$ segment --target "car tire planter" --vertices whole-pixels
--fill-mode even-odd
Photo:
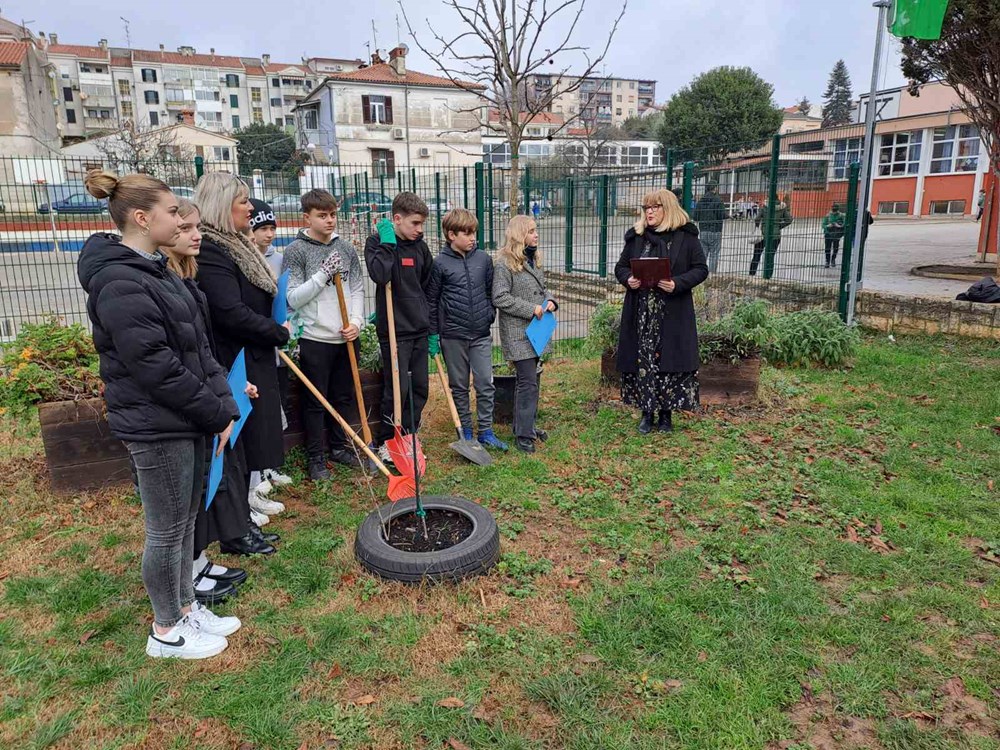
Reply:
[[[416,504],[413,498],[387,504],[369,514],[358,529],[355,544],[355,555],[359,563],[371,573],[381,578],[409,583],[455,581],[485,573],[497,563],[500,553],[499,534],[496,522],[487,509],[467,499],[451,496],[427,496],[422,498],[430,540],[439,540],[436,548],[425,551],[411,551],[406,541],[407,533],[416,531],[418,537],[423,540],[422,526],[415,515]],[[386,525],[391,531],[386,539]],[[428,546],[436,546],[433,541]]]

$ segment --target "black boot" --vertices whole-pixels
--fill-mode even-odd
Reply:
[[[244,536],[236,539],[232,539],[224,541],[220,541],[220,551],[226,554],[249,555],[260,554],[269,555],[275,553],[276,549],[262,538],[251,531]]]
[[[661,410],[657,427],[660,432],[669,432],[673,431],[672,418],[671,410]]]
[[[251,521],[250,524],[250,535],[261,539],[268,544],[273,544],[280,541],[280,536],[275,533],[269,533],[263,532],[261,528]]]
[[[310,458],[308,464],[308,473],[311,481],[322,481],[330,478],[330,473],[326,465],[326,461],[321,457],[319,458]]]
[[[653,412],[643,412],[638,427],[638,431],[642,434],[649,434],[653,428],[652,422],[653,423],[654,416]]]

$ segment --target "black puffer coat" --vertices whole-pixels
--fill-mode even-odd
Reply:
[[[624,248],[615,268],[615,276],[626,289],[618,349],[618,371],[624,373],[637,373],[639,341],[636,321],[638,302],[641,295],[655,294],[663,297],[663,319],[660,328],[659,373],[693,372],[698,370],[700,363],[697,331],[692,289],[707,279],[708,271],[705,255],[698,236],[698,229],[692,224],[688,224],[678,230],[660,233],[649,230],[643,235],[637,235],[634,229],[626,231]],[[675,287],[673,292],[667,293],[658,289],[646,290],[633,290],[628,288],[627,281],[631,273],[631,260],[642,256],[647,240],[650,242],[650,257],[668,257]]]
[[[94,234],[86,243],[78,258],[78,277],[88,295],[87,308],[93,327],[94,345],[100,357],[100,373],[104,382],[109,424],[114,435],[125,441],[146,442],[211,435],[222,431],[239,414],[222,369],[212,356],[208,337],[196,303],[180,278],[166,269],[166,260],[149,261],[121,243],[117,234]]]
[[[430,332],[451,339],[475,340],[488,336],[496,313],[492,298],[493,276],[493,261],[484,251],[474,248],[464,255],[446,245],[434,261],[427,294],[430,314]]]

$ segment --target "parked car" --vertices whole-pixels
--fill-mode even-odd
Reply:
[[[439,210],[441,215],[442,215],[448,212],[452,208],[449,200],[441,200],[439,205],[437,201],[429,200],[427,202],[428,208],[432,215],[437,215]]]
[[[52,202],[51,206],[47,203],[38,206],[38,213],[47,214],[51,211],[57,214],[96,214],[106,212],[108,204],[106,199],[97,199],[85,193],[75,193],[63,199]]]
[[[193,200],[195,195],[195,189],[190,187],[182,186],[169,186],[174,195],[179,198],[184,198],[189,200]]]
[[[391,211],[392,199],[384,194],[376,192],[362,192],[358,193],[350,193],[343,197],[340,208],[347,213],[357,215],[364,214],[370,211],[374,213],[387,213]]]
[[[287,213],[292,212],[301,212],[301,196],[294,194],[280,194],[274,196],[267,201],[274,211]]]

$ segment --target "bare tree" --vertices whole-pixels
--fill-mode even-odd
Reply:
[[[399,1],[408,30],[418,48],[434,61],[442,74],[458,87],[479,95],[485,105],[499,114],[497,122],[491,122],[488,114],[482,124],[489,132],[504,136],[509,144],[511,153],[511,177],[510,206],[519,206],[520,144],[532,138],[526,135],[526,127],[539,113],[551,111],[553,102],[561,96],[577,91],[594,73],[604,59],[627,7],[625,0],[612,25],[604,48],[592,57],[589,48],[573,42],[586,6],[586,0],[555,0],[554,5],[545,0],[442,0],[446,6],[453,9],[463,28],[453,35],[444,35],[427,23],[427,31],[438,49],[431,50],[414,31],[403,2]],[[579,56],[583,58],[583,66],[570,76],[571,64],[563,64],[553,73],[546,72],[560,57]],[[551,86],[529,91],[530,78],[535,75],[549,75],[553,81]]]
[[[193,163],[194,153],[191,147],[178,143],[176,129],[170,126],[159,128],[142,127],[131,121],[126,121],[121,129],[95,139],[94,145],[107,163],[120,174],[133,173],[144,173],[154,175],[168,181],[174,176],[179,168],[186,169]]]

